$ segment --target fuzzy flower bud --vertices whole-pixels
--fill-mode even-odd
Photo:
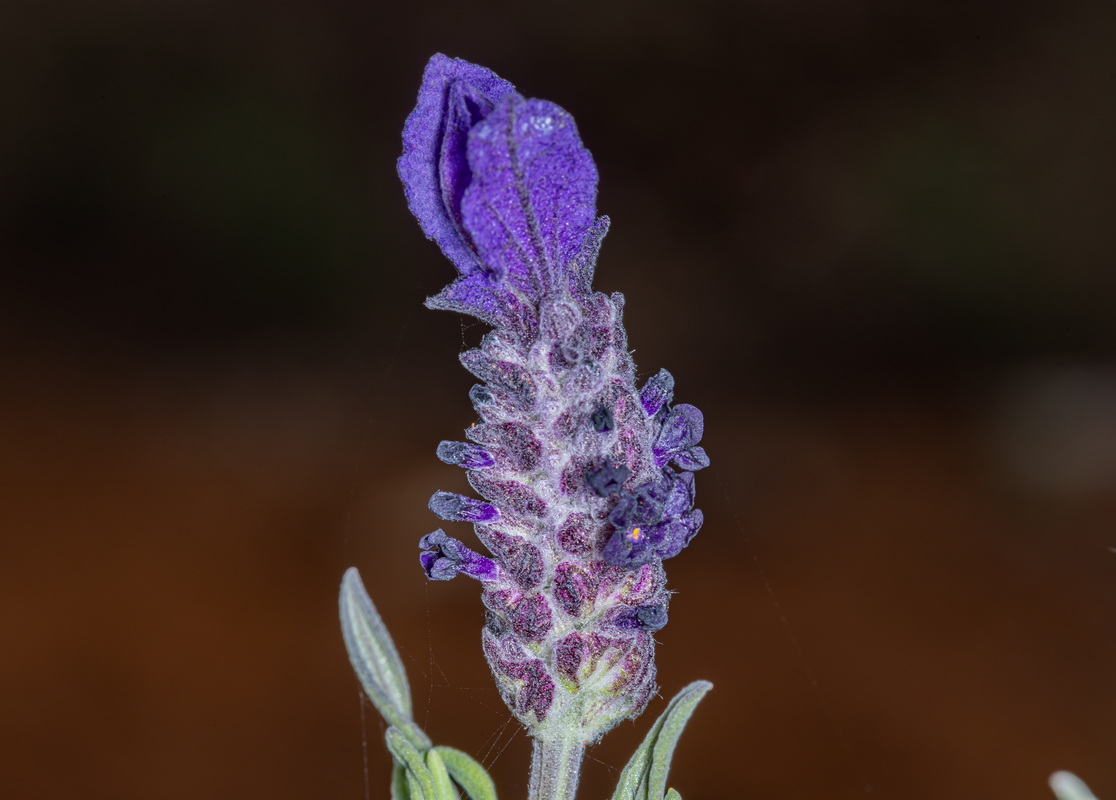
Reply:
[[[654,634],[666,624],[668,600],[662,561],[679,553],[697,533],[703,517],[694,507],[694,472],[710,463],[702,447],[703,418],[693,405],[673,405],[674,379],[664,369],[638,388],[622,322],[623,296],[594,293],[590,284],[608,220],[595,214],[597,171],[570,115],[550,101],[523,98],[512,85],[482,67],[437,55],[427,65],[416,108],[407,120],[398,168],[410,207],[425,233],[438,244],[457,269],[458,277],[426,305],[472,315],[494,327],[476,348],[461,355],[462,364],[481,381],[469,393],[481,421],[466,431],[467,442],[442,441],[436,453],[442,461],[467,469],[470,485],[484,500],[438,491],[429,508],[443,520],[474,522],[478,539],[493,557],[482,556],[440,530],[421,538],[421,563],[430,579],[446,580],[463,573],[482,582],[487,621],[482,633],[483,649],[507,705],[536,737],[559,725],[591,742],[621,720],[639,714],[655,691]]]

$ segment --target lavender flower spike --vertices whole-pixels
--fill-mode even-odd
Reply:
[[[460,572],[480,580],[488,621],[482,633],[483,648],[505,702],[536,740],[531,797],[572,797],[584,747],[624,719],[640,714],[656,690],[653,634],[666,625],[669,598],[662,561],[679,553],[697,534],[703,516],[694,507],[694,472],[710,463],[702,447],[703,415],[691,405],[672,405],[674,380],[664,369],[638,389],[622,320],[624,297],[591,290],[595,261],[609,221],[596,215],[597,169],[570,115],[552,102],[522,97],[512,85],[482,67],[436,54],[427,65],[416,107],[407,120],[398,167],[409,205],[427,236],[435,241],[457,269],[457,278],[426,305],[472,315],[493,326],[478,348],[462,354],[462,364],[482,382],[469,392],[481,421],[465,432],[469,442],[442,442],[438,458],[467,470],[470,483],[484,501],[444,492],[434,494],[430,509],[447,521],[471,521],[491,560],[438,530],[422,539],[421,563],[429,578],[446,581]]]

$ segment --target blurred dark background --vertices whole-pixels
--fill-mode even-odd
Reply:
[[[630,340],[643,376],[667,366],[678,379],[678,399],[703,408],[712,467],[697,482],[707,524],[695,544],[669,566],[675,595],[658,656],[664,696],[701,677],[717,685],[682,740],[671,781],[686,798],[1050,798],[1044,779],[1057,768],[1077,770],[1103,799],[1116,794],[1116,225],[1116,6],[1111,3],[721,2],[432,3],[66,0],[6,8],[0,30],[0,419],[0,497],[0,795],[12,798],[386,798],[389,766],[376,713],[361,703],[336,624],[336,590],[344,567],[357,564],[401,647],[415,686],[420,719],[437,741],[469,749],[490,764],[506,799],[525,795],[528,744],[500,703],[480,654],[478,588],[465,581],[427,586],[417,565],[417,538],[438,525],[424,506],[434,489],[464,489],[463,475],[433,458],[435,446],[473,421],[457,353],[482,327],[420,305],[451,278],[451,268],[408,216],[393,166],[426,58],[437,50],[476,61],[573,112],[602,173],[599,209],[613,218],[596,286],[627,294]],[[663,700],[643,719],[621,726],[590,754],[582,797],[604,798]]]

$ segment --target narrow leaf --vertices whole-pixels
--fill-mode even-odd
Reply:
[[[1049,783],[1052,790],[1060,800],[1097,800],[1095,796],[1084,782],[1070,771],[1059,771],[1052,774],[1049,779]]]
[[[667,777],[675,748],[682,733],[697,705],[713,686],[710,682],[700,681],[691,684],[680,692],[672,701],[666,713],[668,715],[654,744],[647,790],[649,798],[659,798],[665,793]]]
[[[434,788],[438,800],[460,800],[451,780],[445,764],[436,749],[432,748],[426,754],[426,764],[432,776]]]
[[[681,800],[681,796],[675,789],[670,788],[664,798],[664,800]]]
[[[393,642],[365,589],[356,568],[350,568],[345,574],[342,582],[339,603],[340,617],[343,636],[352,666],[366,694],[386,721],[404,733],[416,748],[425,751],[431,746],[430,740],[412,720],[412,706],[409,688],[402,664]]]
[[[405,770],[405,781],[408,788],[408,794],[415,800],[434,800],[428,796],[424,794],[422,785],[417,779],[415,774],[409,770]]]
[[[403,732],[394,727],[388,727],[385,736],[387,746],[397,763],[403,766],[406,771],[407,782],[412,800],[442,800],[436,792],[434,779],[420,752]]]
[[[412,800],[409,785],[407,781],[407,776],[406,769],[397,762],[394,762],[392,771],[391,794],[392,800]]]
[[[351,620],[353,632],[361,638],[362,652],[366,651],[369,655],[369,665],[378,681],[385,687],[396,704],[408,717],[413,713],[409,687],[404,668],[393,641],[368,594],[356,568],[349,568],[343,577],[341,595],[341,607],[343,627],[346,619]]]
[[[434,748],[440,756],[451,777],[466,793],[470,800],[497,800],[496,789],[492,779],[482,765],[466,753],[453,748],[442,746],[438,746]]]
[[[671,701],[655,723],[621,774],[617,788],[612,800],[659,800],[663,797],[667,773],[676,743],[696,706],[712,687],[708,681],[697,681],[682,689]]]

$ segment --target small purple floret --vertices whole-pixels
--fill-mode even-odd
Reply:
[[[418,546],[426,552],[420,553],[420,561],[428,577],[434,580],[449,580],[461,573],[485,582],[496,581],[500,575],[499,567],[495,562],[467,548],[462,542],[447,535],[440,529],[422,537]]]
[[[437,448],[437,457],[445,463],[462,467],[466,469],[483,469],[495,465],[495,460],[491,454],[482,447],[463,442],[451,441],[442,441]]]
[[[668,616],[665,604],[658,603],[625,609],[613,619],[613,624],[619,628],[629,630],[641,630],[649,633],[653,633],[663,628],[667,624]]]
[[[641,485],[632,491],[623,493],[608,519],[616,530],[604,547],[603,556],[608,563],[618,566],[636,566],[656,559],[666,559],[678,554],[689,542],[700,527],[702,519],[700,511],[693,511],[693,474],[689,472],[678,474],[666,468],[656,480]]]
[[[486,522],[494,521],[499,518],[499,511],[490,504],[458,494],[440,491],[432,496],[428,504],[429,509],[440,518],[447,521]]]
[[[631,474],[629,469],[624,466],[617,467],[607,461],[603,466],[587,473],[586,478],[589,485],[598,496],[603,497],[618,493],[622,490],[623,484]]]
[[[609,433],[615,429],[615,422],[611,413],[607,408],[600,406],[592,414],[590,418],[590,423],[594,430],[600,433]]]

